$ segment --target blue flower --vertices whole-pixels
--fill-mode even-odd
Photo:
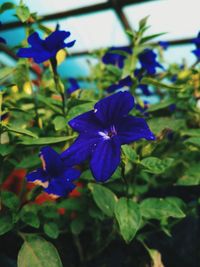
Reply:
[[[193,43],[196,45],[196,49],[192,51],[194,53],[198,60],[200,60],[200,33],[199,31],[197,38],[193,39]]]
[[[69,78],[68,81],[70,85],[67,89],[66,91],[68,95],[69,94],[70,94],[79,89],[80,89],[80,87],[76,79],[72,78]]]
[[[111,64],[116,66],[120,68],[123,68],[124,64],[124,60],[126,59],[126,54],[130,54],[132,53],[132,49],[128,47],[124,46],[125,47],[121,46],[123,47],[114,47],[110,48],[108,52],[102,57],[102,62],[105,64]],[[125,54],[119,54],[119,53],[121,51]]]
[[[20,48],[17,54],[19,57],[26,58],[33,58],[36,63],[41,63],[49,59],[54,58],[59,50],[64,48],[67,47],[71,47],[75,44],[75,40],[67,43],[63,41],[70,36],[70,32],[68,31],[63,31],[57,30],[53,32],[44,40],[40,39],[39,35],[36,31],[28,37],[28,43],[32,46],[28,48]]]
[[[144,101],[143,104],[144,105],[138,104],[136,104],[135,107],[137,110],[141,112],[141,114],[142,114],[146,117],[150,116],[149,115],[148,111],[147,113],[148,107],[149,106],[148,103],[149,105],[148,101]]]
[[[80,172],[76,169],[71,167],[62,159],[58,153],[54,151],[51,147],[47,146],[42,148],[39,155],[41,159],[42,163],[42,167],[32,172],[28,173],[26,177],[28,182],[32,182],[43,187],[45,192],[46,192],[54,197],[65,196],[72,191],[76,187],[72,182],[80,176]]]
[[[159,41],[158,43],[160,46],[161,47],[165,50],[167,50],[169,46],[169,42],[165,41]]]
[[[177,107],[176,104],[171,104],[171,106],[170,104],[168,108],[171,113],[174,113]]]
[[[152,93],[149,89],[148,85],[144,84],[139,84],[138,87],[139,88],[142,90],[143,95],[148,96],[152,95]]]
[[[150,90],[149,91],[148,85],[140,83],[138,84],[138,88],[140,88],[143,94],[147,96],[153,95],[152,94]],[[144,76],[144,70],[142,69],[135,69],[134,73],[135,77],[137,77],[139,82],[141,81]]]
[[[2,43],[6,44],[6,40],[4,38],[0,37],[0,43]],[[1,28],[2,24],[0,21],[0,26]]]
[[[139,53],[139,61],[143,70],[145,70],[148,75],[152,75],[156,74],[156,69],[157,67],[162,68],[164,67],[159,63],[156,60],[157,55],[156,54],[153,50],[149,49],[145,49],[140,55]]]
[[[122,79],[117,83],[115,84],[113,84],[107,88],[107,92],[111,93],[116,91],[116,90],[120,89],[124,87],[128,87],[128,88],[132,86],[133,82],[130,76],[128,76]]]
[[[72,164],[77,164],[89,159],[90,159],[90,167],[94,177],[97,181],[104,182],[112,175],[120,163],[121,151],[121,145],[128,144],[143,138],[150,140],[154,140],[155,136],[150,130],[146,122],[143,118],[140,118],[129,115],[129,113],[134,106],[134,97],[128,92],[119,92],[101,100],[95,104],[94,109],[76,117],[69,122],[69,125],[80,134],[73,144],[65,151],[61,155],[62,158],[66,159]]]

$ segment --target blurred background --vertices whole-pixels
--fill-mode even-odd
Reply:
[[[70,49],[70,56],[59,66],[59,72],[63,78],[86,76],[89,74],[90,65],[96,64],[96,59],[92,56],[92,52],[100,48],[129,45],[129,40],[125,30],[137,29],[139,20],[146,16],[150,16],[148,21],[151,26],[148,31],[149,34],[155,33],[166,32],[166,34],[154,40],[157,41],[169,41],[171,45],[165,52],[165,58],[167,63],[176,62],[181,64],[185,58],[189,64],[195,63],[195,56],[190,52],[195,48],[191,41],[197,34],[200,28],[200,18],[199,14],[200,0],[155,0],[153,1],[131,0],[50,0],[46,1],[42,0],[24,0],[24,3],[29,7],[31,12],[35,12],[42,17],[42,24],[54,30],[58,22],[61,30],[69,30],[73,39],[77,40],[76,45]],[[7,40],[7,47],[6,51],[0,51],[0,61],[12,66],[15,65],[14,55],[9,50],[14,48],[22,42],[25,37],[25,30],[14,15],[14,11],[9,10],[0,15],[0,20],[2,23],[0,30],[0,35]],[[11,0],[8,2],[19,3],[18,0]],[[9,0],[0,0],[1,5]]]

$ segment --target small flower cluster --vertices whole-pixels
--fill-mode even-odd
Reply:
[[[149,90],[147,85],[140,83],[141,79],[146,75],[155,75],[156,73],[156,68],[162,68],[163,70],[163,66],[159,63],[158,63],[156,59],[157,55],[156,54],[153,50],[149,49],[144,49],[144,51],[140,53],[138,58],[141,66],[141,68],[135,70],[134,73],[135,77],[137,78],[139,82],[138,86],[142,91],[144,95],[150,95],[151,93]],[[116,48],[112,48],[103,56],[102,61],[105,64],[111,64],[116,66],[123,69],[124,63],[129,53],[130,55],[132,51],[131,48],[127,47],[114,47]],[[118,83],[110,85],[107,89],[107,92],[110,93],[114,92],[125,87],[129,89],[132,86],[133,82],[131,78],[131,76],[126,76],[125,78],[121,79]],[[125,55],[122,55],[118,53],[125,53]],[[165,47],[166,50],[167,43],[166,45],[164,41]],[[163,44],[163,41],[159,43]]]

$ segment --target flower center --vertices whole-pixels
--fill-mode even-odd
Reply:
[[[107,130],[105,130],[101,132],[99,132],[99,135],[103,137],[103,139],[107,140],[111,138],[116,135],[117,135],[117,133],[116,129],[114,125],[113,125]]]

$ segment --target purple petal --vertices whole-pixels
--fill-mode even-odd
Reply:
[[[114,123],[118,121],[121,118],[127,115],[133,107],[134,105],[134,99],[132,95],[128,92],[119,92],[117,93],[112,95],[101,100],[97,103],[96,103],[94,107],[95,109],[95,114],[98,119],[105,125],[103,126],[109,126]]]
[[[142,138],[144,138],[148,140],[155,140],[155,136],[154,135],[150,130],[146,122],[143,118],[134,117],[130,115],[120,121],[116,127],[117,129],[117,133],[120,140],[121,145],[124,144],[128,144],[134,141],[136,141]]]
[[[80,87],[76,79],[72,78],[69,78],[68,81],[70,85],[67,90],[67,93],[70,94],[79,89],[80,89]]]
[[[73,41],[66,43],[64,43],[64,47],[69,47],[67,48],[73,47],[76,41],[77,40],[73,40]]]
[[[45,40],[45,42],[44,40],[46,46],[49,50],[53,50],[53,49],[57,48],[59,49],[64,47],[64,40],[70,36],[70,32],[68,31],[60,31],[59,30],[52,32]]]
[[[76,131],[80,133],[84,133],[95,132],[100,131],[102,128],[100,123],[96,117],[94,111],[88,111],[76,117],[69,121],[69,125]]]
[[[52,57],[52,54],[50,52],[43,50],[36,50],[32,48],[23,48],[19,49],[19,50],[17,54],[18,57],[27,58],[33,58],[36,63],[41,63],[47,60]]]
[[[61,158],[67,161],[65,163],[69,165],[67,166],[79,164],[86,160],[91,156],[92,152],[96,147],[99,142],[102,138],[100,135],[96,134],[97,135],[81,134],[70,147],[61,154]]]
[[[115,171],[120,162],[120,154],[121,154],[119,141],[117,137],[110,138],[112,139],[102,141],[98,144],[92,156],[92,159],[90,163],[90,167],[93,174],[93,175],[97,181],[102,182],[103,182],[109,179]]]
[[[107,88],[107,92],[111,93],[119,89],[124,87],[128,87],[129,89],[130,85],[131,87],[133,83],[131,78],[132,77],[128,76],[126,77],[123,79],[122,79],[117,83],[112,85]]]
[[[40,38],[38,33],[36,32],[35,32],[28,37],[28,42],[32,47],[41,49],[43,45],[44,41],[41,39]]]
[[[48,176],[44,170],[40,168],[27,174],[26,177],[28,182],[32,182],[36,184],[37,185],[44,186],[42,187],[47,187],[48,185]]]
[[[144,84],[139,84],[138,87],[139,88],[141,89],[143,94],[147,96],[153,95],[152,94],[150,90],[149,91],[148,85]]]
[[[54,179],[50,181],[49,186],[44,190],[49,194],[50,194],[55,197],[62,197],[67,196],[67,194],[71,192],[75,187],[75,185],[73,183],[69,182],[65,179]]]
[[[192,51],[195,56],[199,59],[200,59],[200,49],[197,49]]]
[[[43,147],[40,152],[40,157],[42,161],[43,165],[43,168],[49,175],[54,177],[59,176],[59,175],[64,169],[64,165],[59,154],[50,147],[48,146],[44,147]]]
[[[73,181],[79,178],[79,177],[81,173],[78,169],[72,168],[68,168],[64,171],[63,175],[62,179],[63,178],[67,179],[67,181]]]
[[[165,41],[159,41],[158,43],[164,50],[168,50],[167,49],[169,46],[170,45],[169,42]]]

